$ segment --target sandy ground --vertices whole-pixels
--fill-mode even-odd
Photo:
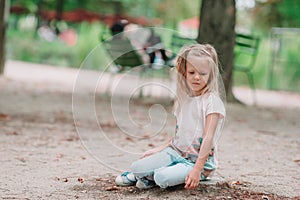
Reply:
[[[165,190],[157,188],[145,191],[140,191],[133,187],[123,188],[115,187],[113,181],[115,175],[128,168],[131,162],[136,159],[146,150],[162,143],[167,135],[173,132],[175,122],[171,112],[171,98],[159,98],[130,99],[125,95],[131,82],[123,78],[119,92],[112,97],[103,93],[111,77],[104,75],[99,82],[99,73],[92,71],[82,71],[82,80],[76,79],[78,70],[39,65],[8,60],[4,76],[0,77],[0,159],[1,163],[0,174],[0,198],[7,199],[184,199],[300,199],[300,122],[300,95],[286,92],[257,91],[257,106],[247,106],[235,104],[227,104],[227,119],[219,145],[219,168],[210,182],[201,184],[198,189],[190,191],[185,190],[180,186]],[[247,104],[252,104],[251,91],[244,88],[235,88],[236,96]],[[163,90],[157,94],[164,94]]]

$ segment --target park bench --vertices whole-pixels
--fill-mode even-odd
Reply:
[[[129,39],[123,34],[119,34],[112,37],[106,38],[101,38],[102,44],[104,48],[111,60],[111,64],[118,68],[116,72],[121,73],[130,71],[130,74],[134,74],[138,76],[138,79],[140,79],[147,76],[152,78],[161,79],[170,79],[169,70],[171,68],[166,65],[161,64],[158,67],[150,63],[145,63],[142,58],[142,56],[139,51],[144,51],[134,47]],[[144,91],[140,90],[139,98],[143,96],[143,92]],[[107,94],[108,89],[107,87],[106,92]]]
[[[155,67],[155,63],[152,65],[148,63],[144,63],[142,58],[137,49],[132,46],[131,41],[127,38],[123,36],[125,35],[120,34],[113,37],[101,37],[102,44],[107,53],[111,59],[113,64],[118,67],[118,72],[124,72],[129,70],[138,74],[139,78],[143,77],[148,76],[161,79],[162,82],[164,78],[165,79],[170,79],[170,75],[169,71],[171,67],[174,67],[175,59],[179,52],[182,47],[189,44],[193,44],[198,43],[193,39],[189,38],[176,34],[172,34],[171,39],[170,48],[166,50],[170,52],[169,60],[163,65]],[[143,95],[141,91],[140,97]]]
[[[255,87],[255,85],[253,73],[253,68],[255,64],[259,47],[260,38],[256,37],[256,36],[238,33],[236,33],[235,40],[235,53],[234,66],[234,70],[237,71],[244,73],[247,75],[248,82],[253,92],[253,99],[254,103],[256,102]]]
[[[129,69],[141,66],[144,64],[142,59],[135,48],[131,45],[131,43],[129,39],[120,35],[119,36],[115,36],[107,40],[103,41],[103,45],[108,54],[111,58],[113,62],[120,69],[117,71],[121,72],[129,68]]]

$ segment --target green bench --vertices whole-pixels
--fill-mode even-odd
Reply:
[[[253,97],[254,103],[256,102],[255,91],[255,85],[253,73],[253,69],[255,64],[258,52],[260,40],[258,37],[251,35],[236,33],[235,40],[235,52],[234,67],[234,71],[238,71],[246,74],[249,84],[253,91]]]

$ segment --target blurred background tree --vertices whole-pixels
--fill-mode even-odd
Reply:
[[[5,62],[6,44],[6,33],[9,9],[9,0],[0,0],[0,73],[1,75],[4,71]]]
[[[103,15],[115,14],[119,15],[126,14],[137,17],[144,17],[152,19],[154,18],[158,18],[166,25],[172,25],[177,24],[180,20],[198,15],[198,9],[196,9],[200,6],[198,0],[184,0],[176,2],[176,4],[171,0],[163,0],[165,1],[157,0],[148,1],[144,0],[84,0],[86,1],[78,0],[29,0],[25,1],[21,0],[11,0],[11,5],[23,7],[27,9],[29,13],[36,13],[39,8],[43,10],[56,10],[59,4],[63,4],[62,6],[64,11],[68,11],[76,9],[83,9]]]
[[[208,43],[213,45],[216,49],[219,56],[221,67],[224,70],[220,70],[222,74],[223,81],[225,86],[226,94],[228,100],[233,101],[234,97],[232,91],[232,76],[233,66],[235,38],[235,19],[236,13],[235,0],[217,1],[206,0],[202,0],[202,5],[200,15],[201,24],[200,24],[198,37],[197,39],[199,43]]]

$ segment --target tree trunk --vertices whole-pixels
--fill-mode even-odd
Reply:
[[[56,20],[59,21],[62,19],[63,12],[64,6],[64,0],[57,0],[56,13]]]
[[[41,25],[41,20],[42,6],[43,0],[37,0],[36,5],[37,5],[37,9],[35,15],[37,19],[37,21],[35,35],[37,35],[38,31],[38,29],[41,27],[42,23]]]
[[[232,76],[234,57],[235,33],[235,15],[236,11],[235,4],[235,0],[202,0],[202,3],[200,15],[200,22],[199,33],[197,39],[198,43],[208,43],[214,46],[219,56],[220,65],[223,70],[220,70],[222,75],[223,80],[226,92],[227,100],[230,101],[234,101],[235,99],[232,92]]]
[[[59,35],[60,31],[58,27],[58,24],[62,19],[64,7],[64,0],[57,0],[56,11],[55,29],[56,34]]]
[[[7,15],[6,10],[8,5],[8,1],[6,0],[0,0],[0,74],[3,74],[4,70],[5,60],[5,37],[6,21]]]

